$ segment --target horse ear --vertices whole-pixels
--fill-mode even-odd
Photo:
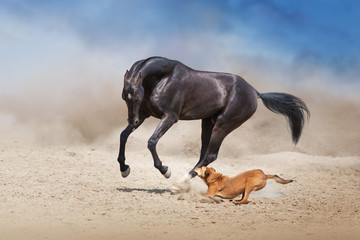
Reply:
[[[143,73],[139,72],[138,77],[135,79],[134,83],[138,86],[142,85],[142,74]]]
[[[124,80],[127,82],[130,82],[130,80],[128,76],[129,76],[129,72],[127,69],[126,72],[124,76]]]

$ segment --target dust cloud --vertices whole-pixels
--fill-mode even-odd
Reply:
[[[43,144],[59,144],[90,143],[98,141],[106,141],[118,144],[118,137],[122,129],[126,126],[127,108],[121,97],[123,77],[123,72],[132,65],[127,61],[119,61],[119,65],[104,66],[99,59],[96,64],[87,62],[69,63],[58,69],[52,69],[34,76],[24,84],[2,95],[0,105],[0,126],[4,139],[10,139],[35,142]],[[231,72],[241,75],[260,92],[268,92],[275,91],[292,93],[305,101],[311,112],[311,117],[309,123],[305,125],[302,136],[297,147],[292,144],[291,137],[285,118],[271,112],[264,107],[260,99],[258,109],[252,118],[230,134],[223,142],[219,156],[238,157],[248,154],[260,154],[283,151],[296,151],[316,155],[345,156],[359,155],[360,129],[358,122],[360,118],[360,102],[356,97],[352,97],[347,94],[339,94],[326,88],[320,91],[316,84],[314,77],[302,82],[284,84],[282,80],[274,80],[270,73],[264,76],[264,71],[255,71],[256,67],[248,65],[245,71],[235,70]],[[159,154],[180,154],[195,158],[199,156],[200,146],[200,121],[179,121],[165,135],[159,142],[158,148]],[[146,142],[154,130],[158,121],[149,119],[137,130],[130,137],[128,146],[130,150],[146,150]],[[296,74],[290,72],[284,77]],[[280,74],[274,73],[276,77]]]
[[[86,55],[82,59],[66,64],[56,69],[49,69],[29,77],[23,84],[18,84],[11,90],[1,95],[0,110],[0,127],[5,134],[6,138],[23,141],[32,141],[44,144],[89,143],[108,134],[126,122],[126,107],[122,103],[121,95],[123,74],[120,67],[116,65],[110,67],[98,62],[86,61]]]

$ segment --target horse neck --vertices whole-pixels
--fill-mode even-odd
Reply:
[[[150,96],[154,89],[157,85],[164,77],[169,76],[173,72],[176,65],[181,64],[179,62],[159,57],[154,57],[146,60],[139,65],[139,69],[137,71],[142,73],[143,79],[143,83],[142,85],[144,89],[145,97],[146,97]]]
[[[153,77],[148,77],[143,80],[142,86],[144,90],[144,97],[149,97],[153,91],[154,89],[161,80],[161,79]]]

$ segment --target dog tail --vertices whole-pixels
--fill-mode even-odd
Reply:
[[[277,182],[283,184],[287,184],[293,182],[293,180],[287,180],[283,179],[276,175],[266,175],[266,178],[269,179],[273,179]]]

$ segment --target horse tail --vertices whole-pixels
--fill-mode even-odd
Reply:
[[[292,140],[296,145],[301,135],[305,120],[305,118],[310,119],[310,112],[305,103],[299,98],[290,94],[284,93],[278,93],[272,92],[270,93],[258,93],[258,95],[262,100],[265,106],[270,110],[275,113],[284,115],[286,119],[289,124],[292,135]]]
[[[293,180],[287,180],[283,179],[276,175],[266,175],[266,179],[273,179],[277,182],[283,184],[287,184],[293,182]]]

